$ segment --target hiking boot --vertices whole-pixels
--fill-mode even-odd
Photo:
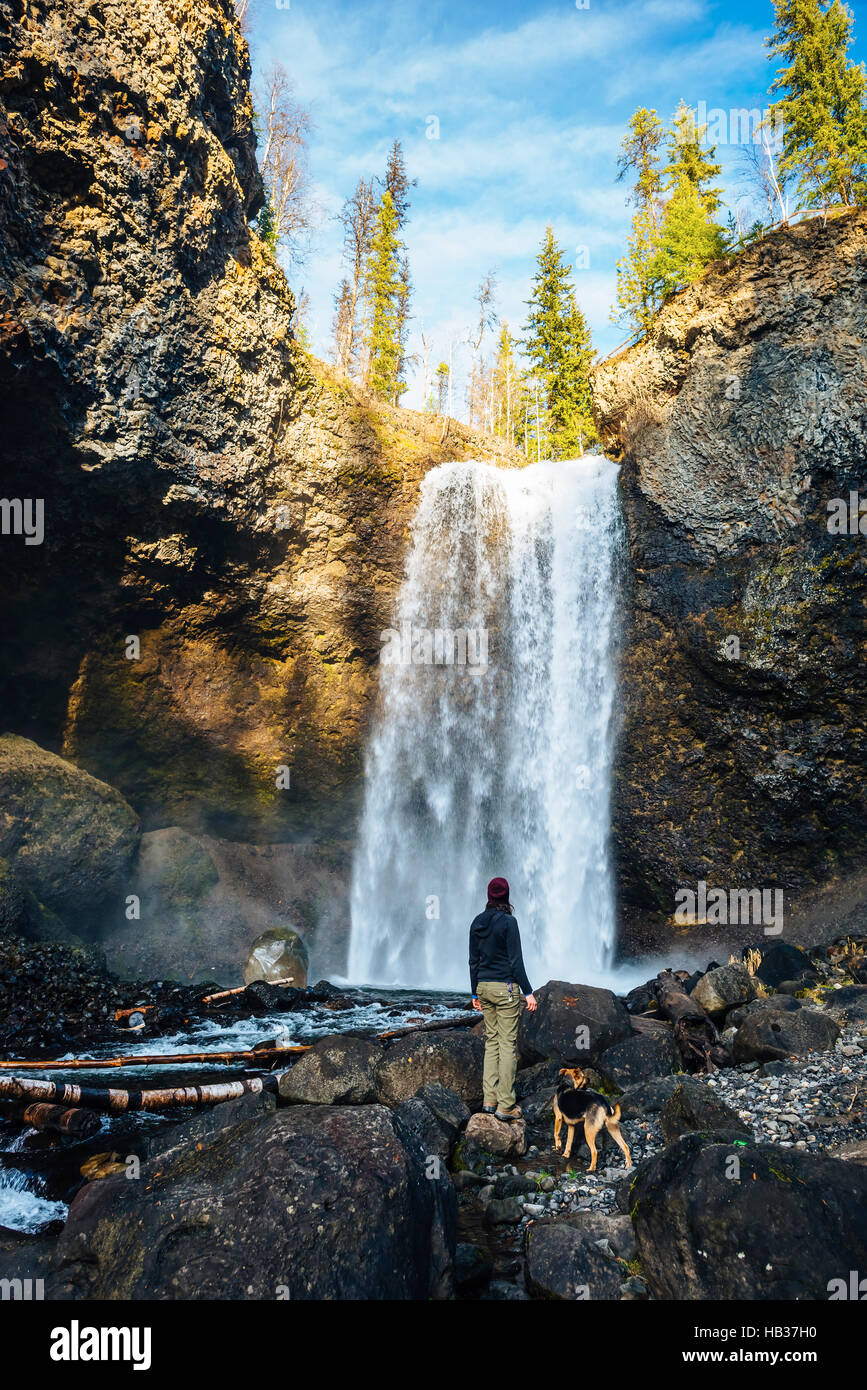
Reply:
[[[482,1112],[486,1114],[494,1114],[496,1110],[496,1104],[489,1105],[485,1104],[482,1108]]]
[[[522,1112],[517,1105],[508,1109],[504,1109],[498,1108],[495,1113],[495,1117],[499,1120],[507,1122],[514,1121],[522,1118]]]

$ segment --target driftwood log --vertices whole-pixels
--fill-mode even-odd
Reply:
[[[25,1105],[13,1104],[3,1108],[3,1115],[17,1123],[43,1131],[50,1131],[80,1138],[89,1138],[100,1129],[100,1117],[93,1111],[77,1108],[69,1108],[64,1106],[37,1102]]]
[[[685,1069],[710,1071],[731,1064],[730,1054],[720,1040],[717,1028],[701,1006],[686,993],[680,980],[668,969],[659,973],[653,985],[653,995],[661,1012],[674,1023],[674,1035]]]
[[[310,1046],[301,1044],[280,1048],[272,1047],[243,1051],[185,1053],[152,1055],[134,1054],[105,1059],[23,1060],[0,1061],[0,1070],[98,1070],[128,1067],[182,1065],[192,1063],[227,1065],[251,1062],[257,1065],[310,1050]]]
[[[449,1020],[441,1020],[424,1024],[405,1027],[380,1033],[376,1035],[379,1039],[388,1040],[405,1037],[417,1033],[428,1032],[476,1025],[482,1021],[482,1014],[474,1010],[470,1016]]]
[[[221,1083],[186,1087],[175,1087],[138,1091],[81,1087],[72,1083],[59,1083],[33,1078],[0,1077],[0,1097],[13,1100],[38,1101],[114,1113],[142,1110],[159,1110],[180,1106],[192,1106],[222,1103],[249,1093],[277,1092],[278,1076],[267,1075]]]

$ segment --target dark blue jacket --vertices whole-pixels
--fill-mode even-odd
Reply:
[[[474,919],[470,927],[469,950],[469,964],[472,994],[476,997],[478,981],[516,983],[523,994],[533,993],[523,963],[518,923],[513,915],[500,909],[488,907]]]

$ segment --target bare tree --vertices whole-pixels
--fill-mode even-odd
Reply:
[[[778,177],[774,149],[768,135],[767,126],[763,124],[756,132],[757,137],[749,141],[743,146],[742,157],[744,180],[750,192],[758,197],[766,210],[769,224],[787,220],[789,215],[788,196],[785,187],[785,179]]]
[[[338,355],[338,365],[347,376],[358,374],[358,360],[363,340],[363,306],[362,302],[366,263],[369,255],[376,217],[376,203],[374,195],[373,180],[360,179],[352,195],[346,199],[340,214],[340,220],[344,230],[344,259],[349,273],[344,283],[349,289],[342,309],[343,345]],[[337,298],[338,303],[343,293],[342,286]]]
[[[478,356],[486,330],[493,327],[499,320],[494,307],[496,293],[496,273],[490,270],[484,277],[475,296],[475,301],[478,306],[478,320],[469,340],[472,351],[472,363],[469,396],[469,422],[471,426],[474,422],[476,391],[477,365]]]
[[[239,22],[242,33],[246,36],[249,31],[252,17],[253,0],[233,0],[235,12]]]
[[[256,105],[263,125],[260,166],[268,198],[263,220],[266,235],[277,246],[283,246],[294,263],[301,264],[307,251],[309,236],[316,222],[316,210],[311,194],[307,160],[307,142],[311,128],[310,114],[296,102],[289,77],[281,64],[275,62],[266,74],[263,85],[257,93]]]

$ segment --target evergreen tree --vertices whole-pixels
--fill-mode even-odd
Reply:
[[[700,127],[696,124],[693,110],[682,99],[672,121],[672,126],[668,134],[668,159],[665,171],[665,188],[676,191],[681,179],[685,179],[695,187],[708,214],[712,214],[720,207],[721,188],[708,186],[721,173],[721,165],[714,162],[715,147],[704,149],[702,143],[707,133],[707,124]]]
[[[397,219],[390,193],[385,190],[379,206],[366,270],[365,291],[369,317],[365,339],[368,367],[368,386],[376,395],[395,403],[405,387],[400,380],[401,345],[400,340],[401,311],[405,293],[402,274],[401,245],[397,236]]]
[[[589,371],[593,356],[589,330],[577,304],[571,278],[571,266],[564,264],[562,249],[556,244],[552,228],[548,225],[537,261],[523,347],[533,377],[539,382],[544,410],[544,423],[550,450],[559,457],[567,457],[582,445],[591,433]]]
[[[496,435],[518,445],[523,441],[523,426],[525,385],[516,358],[516,340],[512,337],[508,324],[503,322],[499,333],[493,365],[493,415],[492,426]]]
[[[652,266],[652,275],[664,299],[697,279],[708,262],[724,253],[724,230],[710,221],[699,187],[682,173],[673,194],[667,205]]]
[[[783,60],[769,91],[781,94],[771,107],[771,120],[783,122],[783,151],[779,170],[797,178],[797,193],[805,207],[837,202],[848,206],[867,198],[867,116],[864,111],[867,88],[864,65],[852,63],[847,56],[852,40],[852,14],[837,0],[825,7],[818,0],[775,0],[775,30],[766,43],[773,57]]]
[[[399,140],[395,139],[389,154],[384,178],[379,181],[380,185],[390,196],[394,210],[397,236],[401,233],[408,219],[410,206],[409,191],[416,186],[418,180],[410,180],[407,173],[402,147]],[[412,290],[412,283],[408,257],[403,245],[401,272],[403,291],[398,308],[398,329],[399,355],[397,373],[398,378],[402,378],[406,364],[405,358]]]
[[[615,320],[627,318],[636,329],[646,329],[659,303],[658,289],[653,280],[651,266],[657,249],[656,238],[661,222],[660,200],[664,178],[659,163],[659,154],[664,136],[662,124],[655,110],[640,108],[633,116],[618,159],[618,180],[623,180],[631,171],[635,176],[631,196],[626,200],[634,205],[633,222],[626,255],[617,265],[617,311],[611,315]]]

